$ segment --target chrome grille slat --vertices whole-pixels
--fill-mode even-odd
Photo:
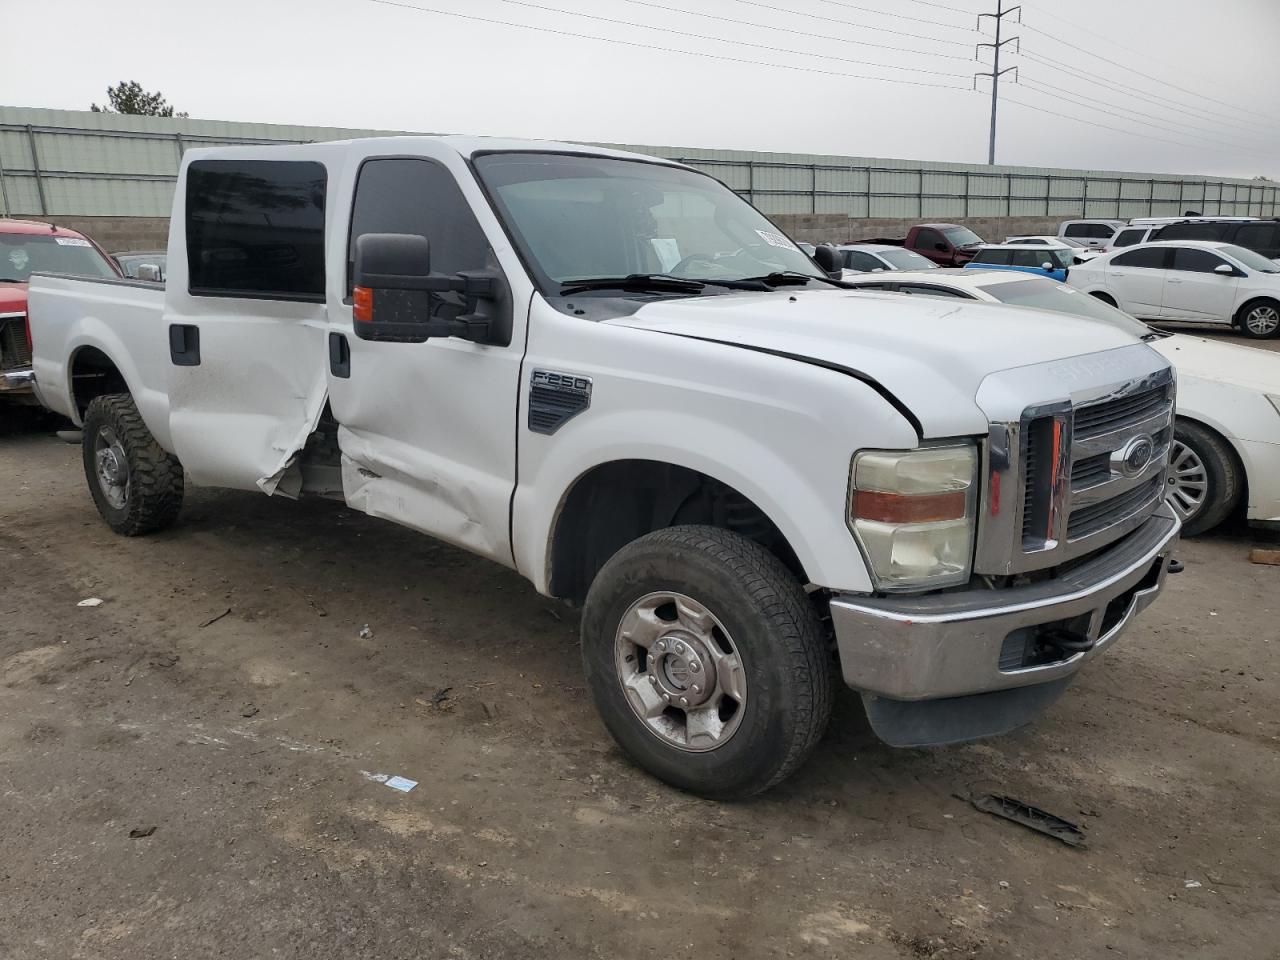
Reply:
[[[1073,419],[1074,435],[1078,441],[1127,427],[1152,415],[1163,411],[1169,402],[1171,391],[1166,387],[1138,394],[1099,402],[1076,408]]]
[[[1067,528],[1067,541],[1074,542],[1096,535],[1129,518],[1158,499],[1163,489],[1163,469],[1159,475],[1147,478],[1144,482],[1116,496],[1091,504],[1083,505],[1072,511]]]

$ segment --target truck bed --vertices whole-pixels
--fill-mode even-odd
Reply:
[[[95,360],[102,353],[122,374],[147,425],[161,446],[169,447],[168,369],[170,365],[167,331],[163,322],[164,284],[124,279],[96,279],[37,273],[31,277],[28,308],[33,345],[33,361],[37,395],[45,406],[81,425],[82,410],[76,400],[76,380],[94,376]]]

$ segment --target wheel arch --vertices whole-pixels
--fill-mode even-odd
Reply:
[[[1242,302],[1232,318],[1232,326],[1244,330],[1244,315],[1250,308],[1262,304],[1270,304],[1280,311],[1280,297],[1263,294],[1250,297]],[[1271,336],[1280,335],[1279,331]]]
[[[1175,427],[1180,424],[1191,424],[1210,434],[1221,443],[1231,458],[1238,472],[1240,489],[1238,501],[1234,509],[1238,509],[1240,503],[1248,504],[1250,480],[1247,461],[1237,442],[1216,418],[1199,414],[1189,415],[1177,413],[1175,419]]]

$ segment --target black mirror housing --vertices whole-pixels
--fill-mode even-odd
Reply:
[[[841,279],[843,267],[843,258],[840,252],[830,245],[826,244],[817,245],[813,258],[820,268],[832,279]]]

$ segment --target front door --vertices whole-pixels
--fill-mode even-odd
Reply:
[[[1211,251],[1195,248],[1175,248],[1172,267],[1168,272],[1164,292],[1162,316],[1169,319],[1211,320],[1224,323],[1230,322],[1239,281],[1234,267],[1221,257]],[[1232,266],[1232,273],[1218,273],[1214,271],[1221,266]]]
[[[280,160],[194,160],[179,185],[182,200],[172,228],[185,231],[187,256],[169,259],[164,323],[153,335],[167,341],[170,428],[174,449],[189,477],[198,484],[296,494],[298,474],[287,469],[320,415],[325,396],[325,311],[324,228],[328,178],[325,166],[310,159],[288,159],[290,147],[279,147]]]
[[[508,565],[513,565],[509,531],[510,505],[516,477],[516,421],[527,299],[516,307],[508,294],[498,305],[512,315],[514,332],[507,345],[485,345],[453,337],[437,337],[421,342],[389,342],[358,337],[352,317],[351,276],[355,238],[367,233],[413,234],[428,238],[430,270],[444,274],[498,268],[493,250],[454,174],[443,162],[419,157],[369,157],[357,170],[348,241],[346,301],[335,306],[330,334],[329,391],[343,462],[343,493],[352,507],[417,529]],[[430,294],[430,318],[451,318],[463,309],[459,294]]]
[[[1160,318],[1166,272],[1165,265],[1168,248],[1158,247],[1144,247],[1115,255],[1105,267],[1106,283],[1108,289],[1116,298],[1120,308],[1136,316],[1149,319]]]

